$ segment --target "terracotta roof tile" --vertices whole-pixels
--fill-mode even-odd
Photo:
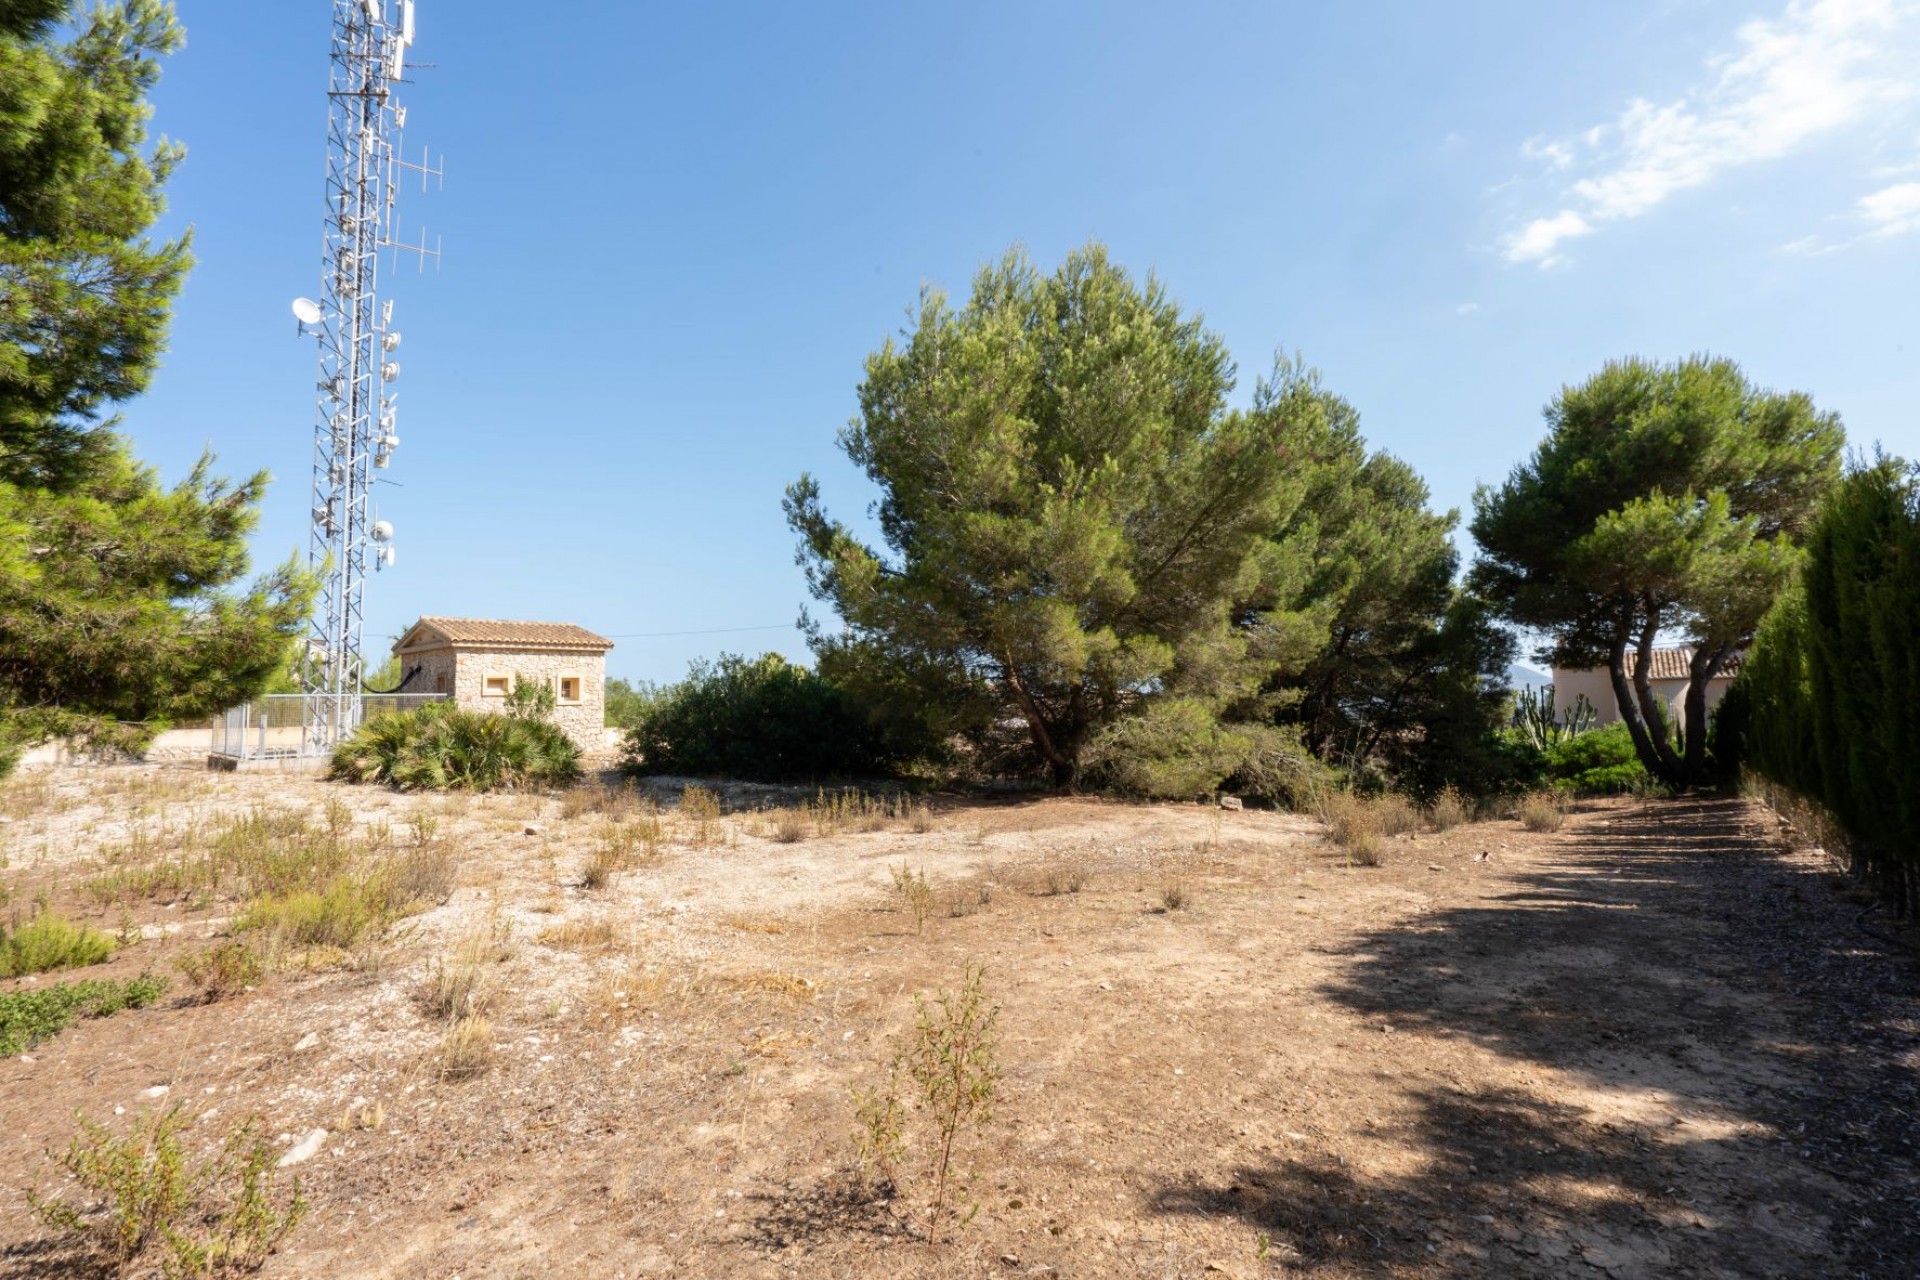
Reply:
[[[458,618],[426,615],[421,617],[402,639],[404,645],[420,627],[429,627],[455,645],[504,645],[513,647],[606,650],[615,647],[612,641],[574,624],[541,622]]]
[[[1693,650],[1686,647],[1666,648],[1656,648],[1651,655],[1651,679],[1687,679]],[[1741,666],[1741,655],[1736,655],[1722,663],[1715,678],[1729,678],[1737,674]]]

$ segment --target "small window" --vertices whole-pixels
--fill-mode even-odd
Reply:
[[[582,681],[578,675],[562,675],[557,678],[557,700],[564,704],[578,704],[581,700]]]
[[[444,672],[436,673],[435,680],[435,692],[444,694],[450,691],[449,687],[450,683],[448,675]]]
[[[505,697],[512,691],[512,677],[506,674],[494,673],[489,673],[484,676],[482,692],[484,697]]]

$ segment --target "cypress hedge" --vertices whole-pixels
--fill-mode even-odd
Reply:
[[[1799,586],[1783,594],[1767,616],[1721,718],[1721,737],[1748,769],[1826,808],[1848,834],[1854,871],[1873,882],[1906,916],[1920,915],[1920,655],[1920,468],[1883,456],[1853,469],[1824,503],[1807,545],[1808,556]]]

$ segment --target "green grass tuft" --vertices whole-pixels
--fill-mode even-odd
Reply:
[[[44,909],[8,934],[0,929],[0,977],[13,977],[98,964],[108,959],[114,948],[113,940],[102,932],[83,925],[77,925]]]

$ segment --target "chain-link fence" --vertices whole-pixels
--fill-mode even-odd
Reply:
[[[330,739],[342,737],[370,717],[395,711],[410,710],[431,702],[447,700],[447,694],[415,694],[309,695],[300,694],[266,695],[228,710],[212,720],[211,754],[237,760],[302,757],[325,754],[331,747]],[[308,732],[311,725],[338,720],[338,727],[322,733]]]

